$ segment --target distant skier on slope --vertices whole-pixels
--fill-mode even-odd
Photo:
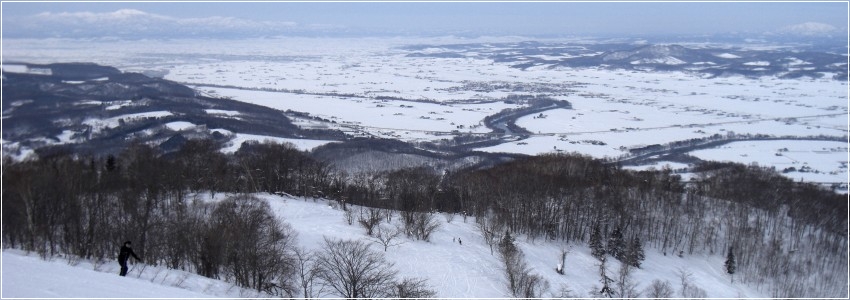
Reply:
[[[134,252],[131,247],[131,241],[126,241],[120,249],[118,257],[118,261],[121,267],[119,276],[126,276],[128,269],[127,265],[127,261],[131,255],[133,257],[137,260],[141,262],[141,260]]]

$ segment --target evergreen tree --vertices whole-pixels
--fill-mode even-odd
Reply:
[[[726,260],[724,264],[725,266],[726,272],[732,277],[731,281],[735,281],[734,280],[733,276],[736,270],[736,260],[735,256],[733,252],[733,247],[730,246],[728,251]]]
[[[514,238],[510,235],[509,231],[506,231],[501,240],[499,244],[499,248],[503,251],[502,252],[512,253],[516,251],[516,247],[514,242]]]
[[[519,289],[521,273],[524,266],[523,266],[521,254],[514,243],[514,240],[508,231],[506,231],[499,243],[498,247],[501,258],[505,264],[506,277],[507,277],[509,289],[516,295]]]
[[[631,244],[629,246],[626,257],[626,263],[639,269],[641,264],[645,259],[645,253],[641,242],[638,237],[634,237]]]
[[[600,231],[598,224],[596,227],[595,225],[591,234],[589,242],[592,256],[598,259],[598,260],[602,260],[605,256],[606,252],[601,240],[602,239]]]
[[[106,164],[106,170],[110,172],[115,170],[117,167],[116,159],[114,156],[110,154],[107,159]]]
[[[608,239],[607,248],[607,253],[611,255],[617,259],[621,261],[625,261],[626,252],[625,241],[622,233],[620,227],[615,227]]]

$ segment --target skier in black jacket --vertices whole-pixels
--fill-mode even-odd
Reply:
[[[128,269],[127,265],[127,261],[131,255],[133,257],[138,261],[142,261],[134,252],[131,247],[131,241],[126,241],[120,249],[118,260],[121,267],[119,276],[126,276]]]

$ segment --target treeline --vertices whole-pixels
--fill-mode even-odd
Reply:
[[[137,252],[147,264],[189,271],[280,297],[427,297],[435,294],[423,279],[399,278],[391,263],[384,259],[383,254],[358,241],[328,240],[321,249],[312,252],[296,247],[297,233],[287,224],[274,215],[268,203],[251,195],[258,192],[322,195],[332,186],[328,168],[289,145],[248,143],[231,156],[220,153],[216,144],[209,140],[191,140],[177,153],[163,155],[155,149],[136,142],[119,155],[100,158],[61,154],[23,162],[3,161],[3,246],[38,252],[43,257],[62,255],[71,259],[88,259],[102,262],[115,260],[119,246],[125,240],[132,240]],[[224,191],[231,195],[220,201],[210,201],[198,196],[198,192],[216,194]],[[351,278],[339,270],[355,270]],[[368,282],[357,281],[368,277]]]
[[[22,246],[26,249],[53,254],[63,251],[86,258],[112,256],[114,244],[128,236],[136,237],[135,245],[148,255],[155,248],[148,245],[154,217],[181,212],[189,200],[187,195],[192,192],[228,193],[280,192],[287,191],[295,194],[322,193],[317,187],[327,187],[329,169],[291,146],[272,144],[245,144],[236,154],[226,155],[218,151],[218,146],[213,140],[189,140],[178,152],[163,156],[157,149],[138,143],[133,144],[117,156],[99,157],[81,157],[76,155],[56,153],[52,156],[23,162],[3,161],[3,237],[9,246]],[[147,255],[150,261],[157,262],[157,256]]]
[[[588,243],[594,228],[600,228],[604,239],[608,240],[620,233],[628,241],[635,239],[668,255],[682,256],[700,253],[723,255],[730,246],[735,249],[739,264],[738,279],[768,289],[773,297],[805,297],[843,295],[848,278],[834,275],[845,273],[847,261],[847,195],[839,195],[811,184],[798,183],[780,176],[772,169],[753,166],[708,164],[702,167],[703,172],[690,182],[684,182],[669,170],[633,172],[577,155],[550,155],[526,158],[482,170],[452,174],[442,191],[451,191],[463,205],[462,209],[483,220],[494,223],[488,227],[524,234],[530,239],[541,238]]]
[[[486,169],[452,174],[444,182],[443,193],[453,194],[462,205],[461,210],[494,224],[488,227],[524,234],[530,239],[542,238],[588,243],[594,228],[600,228],[604,239],[608,240],[618,232],[628,241],[636,239],[666,255],[682,256],[700,253],[723,255],[730,247],[735,249],[739,270],[736,280],[754,284],[769,290],[773,297],[806,297],[843,295],[848,278],[835,275],[846,273],[847,256],[847,197],[811,184],[798,183],[780,176],[772,169],[753,166],[708,164],[702,167],[703,172],[689,182],[684,182],[669,170],[633,172],[577,155],[545,155],[517,160]]]
[[[131,237],[146,263],[196,271],[204,276],[229,278],[243,285],[284,295],[280,278],[290,278],[285,273],[244,272],[228,266],[226,241],[250,236],[250,242],[280,244],[281,252],[290,253],[287,227],[267,219],[264,224],[251,223],[266,217],[259,208],[255,216],[244,211],[247,232],[262,227],[262,234],[248,235],[238,231],[232,235],[214,224],[231,224],[243,207],[263,206],[244,199],[209,204],[189,196],[198,193],[280,193],[336,200],[344,210],[348,204],[399,211],[408,237],[427,240],[427,229],[433,221],[432,212],[446,212],[474,218],[491,248],[508,234],[518,237],[587,243],[596,229],[605,241],[616,235],[626,241],[637,241],[666,255],[684,256],[699,253],[723,255],[732,247],[738,263],[737,280],[769,288],[773,297],[832,297],[842,294],[848,278],[833,275],[846,273],[847,231],[846,196],[785,179],[769,169],[742,165],[711,164],[701,167],[703,172],[690,182],[684,182],[669,170],[635,172],[579,155],[551,155],[523,158],[491,167],[440,173],[425,167],[351,174],[338,171],[291,146],[266,143],[246,143],[234,154],[221,154],[215,141],[190,139],[179,151],[163,155],[153,148],[135,143],[117,156],[87,157],[60,154],[26,162],[3,161],[3,240],[5,247],[16,247],[48,255],[66,253],[92,259],[113,259],[118,243]],[[292,258],[272,262],[256,261],[258,268],[286,262]]]

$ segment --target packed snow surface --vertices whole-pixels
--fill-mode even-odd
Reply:
[[[85,262],[75,266],[62,259],[43,260],[33,255],[28,255],[20,251],[4,249],[2,259],[2,298],[165,298],[207,298],[215,296],[198,291],[162,284],[158,281],[145,278],[136,278],[139,266],[134,267],[134,272],[125,277],[119,277],[117,263],[110,261],[113,266],[101,266],[98,271],[92,264]],[[178,271],[164,270],[173,275],[179,275]],[[193,276],[193,281],[200,276]]]

